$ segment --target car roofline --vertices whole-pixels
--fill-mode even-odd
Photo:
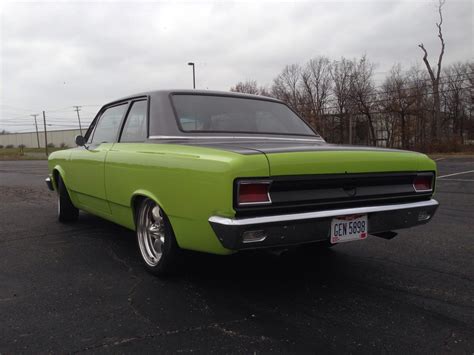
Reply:
[[[143,97],[167,96],[175,94],[184,95],[182,94],[197,95],[222,96],[244,98],[262,100],[276,102],[285,104],[285,102],[275,98],[266,96],[243,93],[228,91],[202,90],[186,89],[170,89],[166,90],[160,90],[148,91],[130,95],[109,102],[102,107],[109,106],[121,102]]]

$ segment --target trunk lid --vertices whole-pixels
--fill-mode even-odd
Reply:
[[[322,141],[305,142],[289,141],[250,141],[235,141],[225,145],[227,149],[232,150],[232,148],[245,154],[260,152],[266,155],[269,163],[270,176],[293,175],[329,174],[381,172],[405,172],[423,170],[435,170],[434,164],[425,164],[430,160],[424,155],[419,153],[392,149],[358,146],[348,146],[328,144]],[[419,164],[423,160],[424,164]]]
[[[269,150],[261,150],[266,156],[268,160],[270,169],[270,175],[274,176],[291,175],[334,174],[369,173],[372,172],[407,172],[418,171],[420,168],[420,154],[411,152],[367,147],[337,146],[328,146],[322,147],[313,147],[313,149],[285,152],[276,152]]]
[[[435,171],[436,167],[434,162],[423,154],[414,152],[391,149],[360,146],[331,145],[321,140],[310,139],[272,138],[267,140],[254,138],[250,137],[222,137],[207,140],[191,139],[184,141],[180,141],[180,144],[203,146],[211,148],[230,151],[245,155],[263,153],[268,159],[270,176],[295,175],[332,174],[383,172],[411,172],[423,170]]]

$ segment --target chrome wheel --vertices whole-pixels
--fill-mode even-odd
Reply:
[[[140,250],[144,260],[149,266],[154,267],[159,263],[162,257],[166,235],[165,222],[160,207],[150,200],[143,201],[143,203],[139,212],[137,220],[137,236]]]

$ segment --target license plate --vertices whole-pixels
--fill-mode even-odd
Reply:
[[[334,244],[344,242],[356,240],[361,240],[366,238],[368,234],[368,222],[367,215],[352,215],[348,216],[342,216],[333,218],[331,224],[331,235],[330,242]]]

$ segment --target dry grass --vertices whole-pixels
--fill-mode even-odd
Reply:
[[[2,148],[0,151],[0,161],[3,160],[46,160],[47,158],[44,148],[22,148],[24,149],[16,148]],[[59,150],[66,148],[48,148],[49,153]]]

